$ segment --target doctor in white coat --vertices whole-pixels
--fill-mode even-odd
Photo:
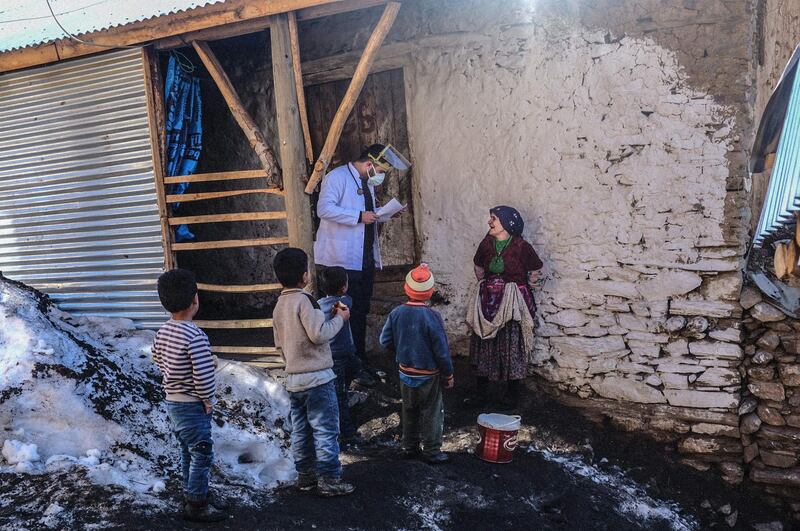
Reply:
[[[358,159],[331,171],[323,179],[316,211],[320,221],[314,248],[315,263],[320,266],[339,266],[346,269],[349,282],[348,294],[353,298],[350,323],[357,356],[364,365],[366,324],[373,290],[375,270],[382,268],[377,226],[378,220],[374,189],[382,183],[388,170],[394,167],[400,170],[408,169],[411,164],[390,146],[375,143],[363,150]],[[370,381],[370,377],[362,372],[360,379]]]

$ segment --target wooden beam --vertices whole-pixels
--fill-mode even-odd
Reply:
[[[222,94],[237,123],[244,133],[268,175],[267,180],[270,186],[280,186],[280,169],[274,154],[267,144],[262,132],[247,111],[224,70],[207,43],[200,41],[194,41],[192,45]]]
[[[278,283],[243,285],[219,285],[213,284],[197,283],[198,290],[212,292],[235,293],[249,293],[273,291],[277,291],[282,289],[282,285]]]
[[[304,21],[329,16],[346,12],[384,5],[389,1],[387,0],[344,0],[338,2],[301,9],[296,12],[296,17],[298,21]]]
[[[205,250],[243,247],[266,246],[285,244],[289,243],[289,239],[284,237],[273,237],[269,238],[264,238],[237,240],[225,240],[201,242],[176,243],[172,245],[173,250],[178,251]]]
[[[236,353],[245,354],[280,355],[280,350],[275,347],[262,347],[240,346],[212,346],[210,350],[214,353]]]
[[[172,184],[188,182],[200,182],[221,181],[241,179],[266,178],[267,174],[265,170],[245,170],[241,171],[219,172],[197,174],[180,176],[164,177],[164,184]]]
[[[274,89],[276,108],[276,114],[281,160],[283,164],[283,176],[285,207],[288,214],[287,225],[290,245],[305,250],[313,264],[312,218],[309,198],[303,192],[303,179],[307,172],[307,167],[303,145],[302,127],[298,108],[297,93],[292,65],[292,51],[290,39],[288,15],[283,14],[275,16],[270,30]],[[311,288],[313,292],[314,277],[312,268]]]
[[[176,203],[221,198],[260,193],[279,195],[283,195],[283,191],[277,188],[265,188],[263,189],[255,189],[235,190],[215,192],[208,192],[189,194],[172,194],[166,196],[166,203]]]
[[[192,32],[204,29],[266,17],[276,14],[338,2],[335,0],[274,0],[264,1],[242,0],[228,0],[223,2],[200,7],[94,32],[79,34],[82,43],[71,39],[60,39],[53,42],[6,52],[0,54],[0,72],[10,71],[86,55],[100,53],[116,47],[142,44],[168,37]]]
[[[270,25],[271,17],[267,16],[218,26],[160,39],[154,43],[155,48],[159,50],[178,48],[190,45],[191,41],[197,40],[206,41],[213,41],[253,33],[267,29]],[[295,12],[298,21],[310,20],[341,13],[378,6],[384,4],[389,0],[344,0],[288,12]]]
[[[217,214],[178,217],[170,218],[169,225],[193,224],[227,222],[252,221],[258,221],[282,219],[286,219],[287,215],[286,212],[248,212],[244,213]]]
[[[194,322],[199,328],[218,329],[243,329],[266,328],[273,328],[273,319],[244,319],[242,320],[195,320]]]
[[[324,144],[314,168],[313,172],[305,188],[306,194],[311,194],[325,173],[338,143],[344,125],[354,106],[368,75],[376,54],[392,25],[401,5],[397,2],[390,2],[386,6],[380,19],[368,41],[342,102],[335,115]]]
[[[167,271],[173,269],[175,262],[175,257],[172,250],[173,238],[173,232],[168,222],[168,206],[166,200],[164,183],[165,129],[165,117],[157,53],[150,47],[142,48],[142,54],[144,77],[144,83],[148,115],[150,142],[152,156],[156,195],[162,235],[162,243],[164,254],[164,267]]]
[[[300,59],[299,38],[296,15],[293,11],[288,14],[288,25],[290,40],[292,64],[295,88],[297,97],[298,111],[301,122],[307,162],[310,166],[314,160],[304,92]]]
[[[363,52],[355,51],[304,62],[301,66],[304,86],[315,85],[335,81],[352,78],[354,74],[360,58]],[[418,46],[414,42],[398,42],[383,45],[378,51],[369,73],[380,72],[404,67],[409,64],[412,51]]]

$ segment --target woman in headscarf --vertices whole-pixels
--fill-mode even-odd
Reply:
[[[473,330],[470,346],[470,357],[477,376],[477,390],[475,396],[467,401],[472,405],[479,406],[486,403],[489,382],[508,382],[507,391],[501,402],[503,406],[511,408],[516,406],[522,386],[521,381],[527,376],[528,354],[532,350],[534,303],[531,288],[538,285],[543,264],[531,245],[522,236],[524,221],[516,209],[506,206],[498,206],[490,210],[489,231],[479,245],[474,257],[474,270],[479,283],[479,288],[468,314],[468,320]]]

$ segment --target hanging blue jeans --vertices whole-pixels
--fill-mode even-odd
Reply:
[[[338,407],[335,386],[335,379],[323,384],[301,392],[290,392],[292,429],[291,442],[297,473],[302,474],[312,474],[316,473],[317,477],[340,478],[342,473],[339,457],[339,447],[338,443],[339,427]]]
[[[168,414],[172,423],[173,430],[181,446],[181,456],[182,478],[186,500],[200,502],[206,499],[208,492],[210,470],[213,463],[213,443],[211,435],[211,415],[205,413],[203,402],[180,402],[166,401]]]
[[[196,170],[202,147],[202,110],[199,78],[187,73],[172,54],[169,59],[165,82],[166,134],[167,153],[166,176],[190,175]],[[176,228],[176,242],[191,240],[195,238],[186,225],[181,225]],[[170,194],[183,194],[188,187],[189,183],[177,183],[170,188]],[[178,209],[179,203],[175,203],[172,209]]]

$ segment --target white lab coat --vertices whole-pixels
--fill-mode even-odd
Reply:
[[[373,250],[376,268],[382,269],[377,223],[366,225],[358,222],[360,213],[366,210],[364,195],[358,195],[358,189],[362,182],[355,167],[348,163],[329,172],[323,179],[316,211],[320,221],[314,246],[315,264],[327,266],[340,266],[346,269],[360,271],[362,267],[364,247],[364,230],[374,230],[375,234]],[[375,209],[378,208],[373,186],[368,185],[375,204]]]

